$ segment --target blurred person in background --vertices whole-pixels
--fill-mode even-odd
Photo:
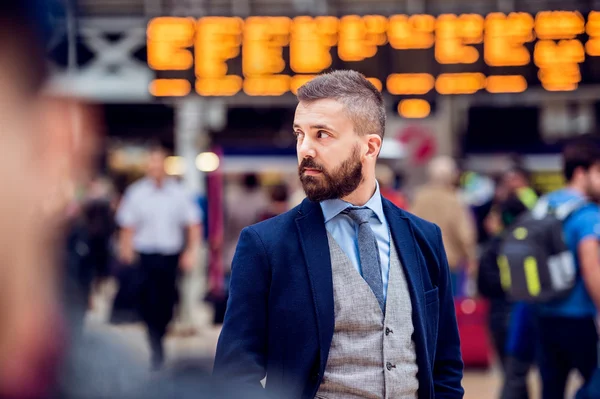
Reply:
[[[598,241],[600,237],[600,211],[598,207],[600,200],[600,147],[597,141],[587,137],[580,137],[566,144],[563,150],[563,171],[567,184],[566,188],[551,193],[547,196],[550,206],[554,207],[573,201],[590,201],[575,211],[562,223],[566,243],[575,257],[577,270],[575,287],[566,298],[539,305],[537,309],[538,317],[537,341],[540,345],[539,368],[543,385],[543,399],[564,399],[567,378],[573,369],[578,370],[584,381],[585,389],[598,365],[598,335],[595,322],[600,306],[600,247]]]
[[[442,232],[443,240],[450,269],[454,292],[456,293],[459,273],[465,264],[468,274],[474,274],[477,268],[476,231],[473,218],[467,206],[461,200],[456,188],[459,171],[455,162],[451,157],[441,156],[432,160],[428,166],[428,182],[417,190],[411,206],[410,211],[416,215],[439,226]]]
[[[262,187],[258,176],[253,173],[249,173],[242,176],[238,184],[229,185],[227,189],[225,199],[226,203],[225,218],[225,249],[224,264],[230,265],[234,255],[237,242],[239,235],[243,228],[256,222],[260,214],[269,205],[269,197]]]
[[[266,209],[262,212],[256,222],[258,222],[266,220],[284,213],[289,210],[288,205],[288,187],[284,184],[277,184],[269,189],[270,193],[270,203]]]
[[[381,193],[383,197],[391,201],[393,204],[402,209],[408,209],[408,203],[404,195],[400,191],[395,188],[395,184],[396,176],[393,170],[388,166],[384,164],[378,164],[376,167],[376,177],[379,184]]]
[[[494,181],[495,183],[494,195],[489,202],[479,209],[475,211],[478,215],[479,225],[478,230],[484,232],[481,238],[486,238],[491,240],[498,236],[503,230],[505,226],[502,221],[502,216],[500,208],[510,195],[511,191],[505,182],[502,175],[495,177]],[[484,243],[488,240],[480,241],[480,243]]]
[[[528,172],[524,169],[518,166],[516,166],[506,172],[503,178],[503,183],[509,191],[515,193],[523,204],[525,204],[530,210],[537,203],[538,195],[531,185]]]
[[[282,215],[243,229],[233,262],[229,303],[217,350],[214,371],[216,376],[246,387],[259,389],[266,375],[266,390],[271,397],[311,398],[463,398],[461,383],[463,366],[448,267],[439,228],[400,209],[382,196],[374,173],[384,134],[386,113],[382,95],[363,75],[353,71],[335,71],[315,78],[299,89],[293,129],[297,138],[298,174],[308,198],[301,205]]]
[[[228,185],[225,193],[224,254],[223,252],[224,277],[223,292],[217,295],[219,293],[212,293],[212,298],[209,298],[213,304],[215,312],[214,319],[214,324],[222,324],[225,314],[226,305],[229,293],[229,283],[231,272],[231,265],[234,257],[237,241],[243,228],[256,222],[259,218],[261,214],[269,205],[269,197],[262,187],[258,176],[254,173],[246,173],[238,182]]]
[[[493,193],[491,197],[485,201],[472,207],[472,211],[474,216],[477,232],[477,241],[479,245],[484,245],[502,231],[503,227],[501,221],[500,213],[498,210],[499,204],[505,200],[509,192],[503,180],[501,175],[494,175],[489,177],[493,183]]]
[[[527,383],[527,376],[531,367],[535,363],[536,351],[536,333],[535,308],[531,304],[523,302],[512,303],[510,311],[508,327],[504,351],[504,364],[505,378],[501,394],[501,399],[527,399],[529,395]],[[508,197],[509,206],[512,202],[514,210],[524,209],[528,211],[532,210],[538,201],[538,193],[531,187],[528,172],[518,165],[512,167],[502,177],[502,184]],[[501,210],[503,229],[509,228],[510,224],[506,223],[506,219]],[[501,318],[501,312],[495,316]]]
[[[490,310],[488,318],[488,327],[494,348],[502,369],[504,378],[500,398],[505,399],[525,399],[529,397],[527,385],[527,375],[534,359],[530,356],[522,357],[512,348],[509,349],[509,341],[511,333],[511,317],[513,305],[502,287],[498,262],[500,247],[504,240],[505,233],[521,215],[529,209],[514,192],[495,204],[491,217],[498,217],[498,227],[494,226],[493,236],[482,250],[477,277],[479,294],[486,298],[490,301]],[[526,344],[533,348],[535,344],[528,340]],[[524,331],[512,332],[513,336]]]
[[[91,292],[87,292],[89,296],[93,291],[100,292],[105,285],[107,279],[110,275],[110,267],[112,255],[112,239],[116,229],[113,208],[114,195],[111,183],[108,179],[102,176],[95,176],[90,183],[86,190],[82,208],[82,213],[84,224],[86,231],[88,251],[83,261],[90,274],[90,283]]]
[[[200,213],[197,205],[181,184],[167,176],[164,169],[164,163],[167,153],[163,147],[156,145],[149,150],[146,176],[128,188],[117,212],[117,221],[121,229],[119,241],[120,261],[125,265],[133,265],[137,263],[142,275],[142,282],[140,302],[140,313],[147,327],[152,354],[152,368],[159,369],[164,361],[164,352],[163,341],[167,327],[173,316],[174,307],[178,299],[177,284],[178,269],[185,273],[193,268],[197,260],[200,240]]]
[[[291,209],[301,204],[306,197],[306,195],[300,181],[294,181],[288,181],[290,189],[290,197],[288,203],[288,209]]]

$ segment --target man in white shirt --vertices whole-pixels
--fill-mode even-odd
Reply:
[[[117,214],[117,221],[121,228],[120,241],[120,261],[125,264],[133,264],[137,257],[143,276],[140,304],[142,318],[147,325],[152,352],[152,366],[159,369],[164,360],[163,338],[167,327],[173,316],[173,308],[177,299],[176,283],[178,266],[184,271],[189,271],[196,261],[200,239],[200,213],[199,208],[178,182],[166,176],[164,169],[166,151],[160,147],[154,147],[150,150],[146,177],[133,184],[126,192]]]

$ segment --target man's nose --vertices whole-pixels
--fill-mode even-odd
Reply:
[[[299,145],[298,148],[298,152],[299,156],[303,159],[307,157],[311,157],[312,158],[316,157],[316,151],[314,147],[313,142],[310,138],[306,137],[305,137]]]

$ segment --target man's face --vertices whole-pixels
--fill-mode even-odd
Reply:
[[[166,156],[163,152],[158,150],[154,150],[149,154],[147,168],[147,172],[148,176],[155,180],[159,180],[163,179],[165,175],[164,164]]]
[[[351,119],[347,117],[343,104],[331,99],[325,99],[307,103],[300,102],[296,110],[294,124],[294,132],[297,137],[297,151],[299,166],[299,176],[304,190],[308,198],[313,201],[321,201],[331,199],[343,198],[354,192],[363,180],[363,153],[366,147],[363,139],[354,131],[354,124]]]
[[[590,167],[586,174],[587,182],[587,194],[594,202],[600,203],[600,163],[596,163]]]

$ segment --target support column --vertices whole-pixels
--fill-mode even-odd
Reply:
[[[206,100],[195,97],[181,99],[175,106],[175,154],[183,159],[184,167],[183,182],[188,191],[196,199],[206,195],[205,178],[204,173],[197,169],[195,162],[197,155],[208,148],[208,141],[205,116]],[[175,320],[175,330],[184,336],[197,334],[198,330],[209,323],[207,312],[199,303],[199,298],[203,297],[203,287],[205,286],[206,246],[201,242],[199,254],[195,267],[184,275],[179,284],[180,298],[177,314]]]
[[[175,153],[183,159],[185,169],[183,180],[186,187],[190,192],[196,196],[205,194],[205,187],[204,174],[197,168],[195,163],[197,155],[201,152],[206,150],[208,139],[206,130],[205,115],[205,100],[201,98],[186,98],[177,103],[175,111],[176,115],[175,122]]]

